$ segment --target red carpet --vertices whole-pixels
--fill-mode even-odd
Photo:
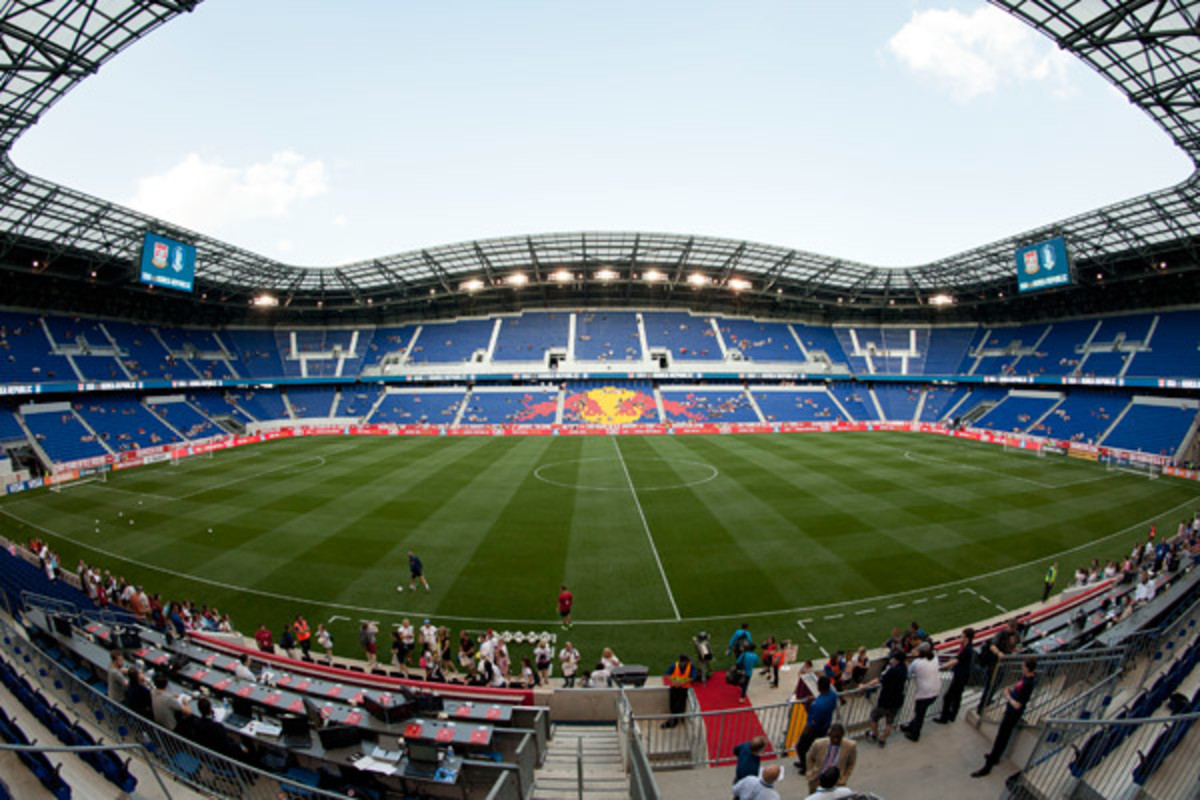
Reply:
[[[694,684],[693,689],[702,712],[719,711],[730,709],[745,709],[740,712],[713,715],[704,717],[709,757],[722,766],[734,761],[732,750],[738,744],[765,733],[756,714],[751,710],[749,704],[739,702],[739,687],[726,683],[724,671],[713,672],[707,684]]]

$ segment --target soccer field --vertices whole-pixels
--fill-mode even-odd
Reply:
[[[339,652],[355,656],[358,619],[432,619],[451,628],[557,632],[555,600],[561,582],[575,592],[577,624],[570,634],[588,661],[609,645],[627,662],[662,668],[700,630],[710,630],[720,647],[740,621],[750,621],[757,639],[769,633],[798,641],[802,657],[820,657],[820,650],[880,645],[891,627],[916,619],[932,631],[979,620],[1039,599],[1044,569],[1057,556],[1062,588],[1080,563],[1124,555],[1155,523],[1168,532],[1200,506],[1200,488],[1189,482],[1106,471],[1103,466],[929,435],[896,432],[740,436],[326,438],[288,439],[110,475],[107,482],[7,498],[0,504],[0,531],[19,541],[36,534],[48,538],[69,570],[82,557],[167,596],[217,605],[247,634],[264,621],[276,632],[298,612],[330,624]],[[395,592],[408,583],[407,551],[421,555],[433,591]]]

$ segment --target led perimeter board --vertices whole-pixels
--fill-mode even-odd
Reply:
[[[1030,292],[1068,284],[1072,281],[1071,271],[1065,239],[1061,236],[1017,249],[1015,256],[1017,270],[1018,288],[1020,292]]]
[[[193,290],[196,255],[195,246],[180,242],[152,233],[147,233],[144,240],[141,258],[139,278],[142,283],[189,292]]]

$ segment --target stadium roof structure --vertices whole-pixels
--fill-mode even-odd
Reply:
[[[904,268],[885,268],[778,246],[689,235],[606,232],[533,235],[463,242],[321,269],[288,265],[20,171],[8,157],[13,142],[74,86],[134,42],[179,15],[193,10],[202,0],[4,0],[0,26],[0,267],[11,272],[43,272],[79,280],[129,286],[145,233],[152,231],[197,245],[197,301],[243,308],[264,293],[297,308],[333,310],[371,305],[404,313],[426,313],[435,301],[452,312],[484,298],[540,288],[543,298],[559,297],[574,302],[602,296],[634,302],[650,297],[687,298],[704,291],[759,311],[772,304],[792,311],[853,303],[857,309],[927,307],[950,294],[958,304],[981,306],[1016,294],[1014,249],[1058,234],[1068,237],[1081,286],[1200,271],[1200,170],[1176,186],[1084,213],[923,265]],[[1196,4],[1187,0],[990,0],[1088,64],[1152,117],[1200,167],[1200,36]]]

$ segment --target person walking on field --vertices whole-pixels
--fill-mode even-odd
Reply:
[[[560,592],[557,601],[558,608],[563,630],[569,630],[572,624],[572,618],[573,596],[564,583],[560,588]]]
[[[409,551],[408,555],[410,574],[410,590],[415,591],[418,580],[424,587],[427,592],[431,590],[426,578],[423,576],[423,565],[421,560],[413,551]],[[396,591],[403,592],[403,585],[398,585]]]
[[[1058,566],[1055,561],[1048,570],[1044,580],[1044,588],[1042,602],[1046,602],[1050,595],[1056,581]]]

